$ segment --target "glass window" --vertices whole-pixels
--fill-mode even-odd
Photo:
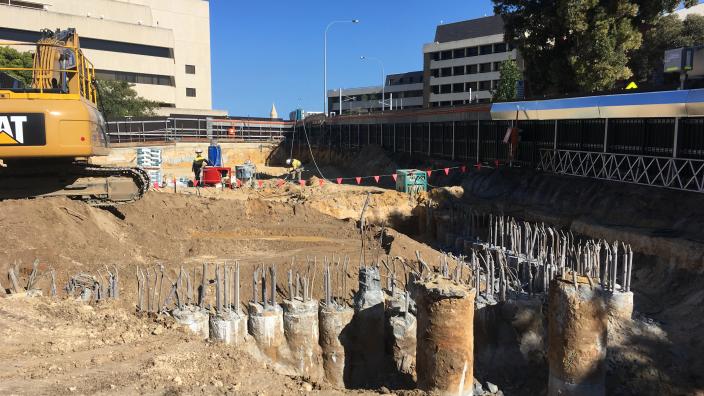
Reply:
[[[453,56],[455,59],[460,58],[464,58],[465,56],[465,49],[463,48],[461,49],[455,49],[453,52]]]
[[[196,69],[195,65],[187,65],[189,64],[185,65],[185,73],[188,74],[196,74]]]
[[[494,62],[493,65],[493,70],[498,72],[499,70],[500,72],[501,64],[503,62]]]
[[[478,85],[476,81],[472,82],[468,82],[466,85],[466,89],[468,92],[471,88],[472,91],[477,91],[477,87]]]
[[[446,51],[442,51],[441,55],[441,59],[444,60],[452,59],[452,51],[448,51],[450,50]]]
[[[451,93],[451,84],[445,84],[440,86],[440,93],[444,94],[448,94]]]
[[[194,88],[186,88],[186,96],[189,97],[196,97],[196,89]]]
[[[492,83],[493,89],[497,89],[499,85],[500,81],[501,80],[493,80]]]
[[[472,65],[467,65],[467,74],[476,74],[478,71],[478,65],[474,64]]]
[[[441,71],[441,77],[447,77],[452,75],[452,68],[448,67],[446,68],[442,68]]]
[[[502,53],[507,51],[507,47],[506,43],[497,43],[495,44],[494,45],[494,53]]]
[[[467,57],[476,56],[478,55],[478,47],[470,47],[466,49],[466,55]]]
[[[486,91],[491,90],[491,81],[480,81],[479,84],[478,90],[481,91]]]
[[[493,51],[493,45],[489,44],[490,45],[484,45],[480,46],[479,53],[480,51],[480,55],[484,55],[491,54]]]
[[[430,54],[431,59],[436,61],[440,60],[440,52],[434,52]]]
[[[441,102],[440,103],[440,107],[447,107],[451,105],[451,102],[449,101],[443,101]]]
[[[457,76],[464,75],[465,73],[465,66],[455,66],[453,69],[453,75]]]
[[[491,68],[492,64],[490,63],[484,63],[479,65],[479,73],[486,73],[491,72]]]
[[[460,93],[464,92],[464,83],[454,83],[453,86],[452,91],[453,89],[453,93]]]
[[[438,78],[440,74],[440,70],[438,69],[432,69],[431,72],[431,76],[437,78]]]

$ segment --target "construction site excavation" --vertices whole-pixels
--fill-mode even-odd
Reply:
[[[60,197],[0,201],[0,360],[0,392],[7,394],[230,394],[274,395],[305,394],[492,395],[694,395],[704,390],[702,261],[702,228],[692,227],[704,214],[676,206],[654,209],[647,201],[622,201],[623,187],[615,183],[504,168],[467,168],[461,164],[417,160],[387,152],[375,144],[343,152],[317,145],[310,150],[299,182],[288,177],[285,159],[292,149],[285,141],[277,144],[219,143],[223,158],[255,167],[252,179],[214,186],[192,187],[178,181],[191,171],[190,153],[210,143],[174,143],[113,148],[105,162],[133,167],[147,155],[158,156],[162,181],[135,202],[109,206]],[[695,193],[654,190],[650,203],[676,199],[684,206],[701,199]],[[412,168],[421,169],[427,184],[396,188]],[[394,175],[358,181],[339,181],[350,174]],[[585,200],[579,191],[592,191],[594,200]],[[644,210],[652,214],[648,221],[638,217]]]

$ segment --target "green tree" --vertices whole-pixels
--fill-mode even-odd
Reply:
[[[650,81],[662,79],[664,51],[671,49],[704,44],[704,16],[694,14],[690,14],[683,20],[676,15],[671,14],[662,17],[648,30],[644,33],[642,47],[632,54],[630,63],[636,78],[640,81]]]
[[[33,68],[33,54],[30,52],[22,52],[10,47],[0,47],[0,67],[11,68]],[[32,70],[28,71],[2,71],[6,74],[21,81],[26,85],[32,84]]]
[[[100,106],[106,119],[113,119],[128,116],[133,116],[137,117],[154,115],[154,110],[159,107],[158,103],[140,97],[133,88],[133,84],[124,81],[104,80],[98,80],[97,83]]]
[[[515,60],[511,59],[502,62],[500,66],[500,77],[497,88],[492,92],[494,101],[509,101],[517,98],[517,86],[518,82],[521,78],[521,73]]]
[[[671,11],[683,2],[679,0],[558,0],[546,1],[524,0],[493,0],[495,12],[504,18],[506,25],[506,38],[519,50],[525,61],[525,72],[528,88],[532,94],[558,94],[604,90],[612,88],[617,81],[631,78],[633,73],[629,65],[630,53],[640,47],[642,39],[641,31],[647,30],[664,12]],[[696,4],[698,0],[685,0],[686,7]]]

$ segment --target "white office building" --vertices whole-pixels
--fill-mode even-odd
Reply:
[[[160,114],[224,114],[224,112],[212,111],[209,1],[203,0],[0,0],[0,41],[19,41],[36,42],[40,37],[40,29],[75,28],[81,40],[81,45],[87,57],[95,65],[97,78],[127,81],[134,84],[139,95],[161,104]]]
[[[519,63],[519,68],[523,68],[516,50],[512,48],[504,40],[504,24],[501,16],[490,16],[481,18],[437,26],[434,43],[424,44],[423,50],[424,58],[424,102],[426,107],[441,107],[466,104],[472,102],[486,102],[491,100],[492,92],[500,78],[499,68],[502,62],[509,59],[516,59]]]

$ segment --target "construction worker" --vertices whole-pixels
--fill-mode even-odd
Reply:
[[[192,171],[194,172],[195,180],[194,186],[195,185],[200,187],[202,175],[202,170],[205,165],[212,165],[206,158],[202,156],[203,150],[201,149],[195,149],[196,156],[192,164]]]
[[[290,158],[286,160],[286,164],[289,168],[289,172],[294,180],[299,180],[299,182],[302,178],[302,173],[303,169],[301,161],[297,159],[290,159]]]

